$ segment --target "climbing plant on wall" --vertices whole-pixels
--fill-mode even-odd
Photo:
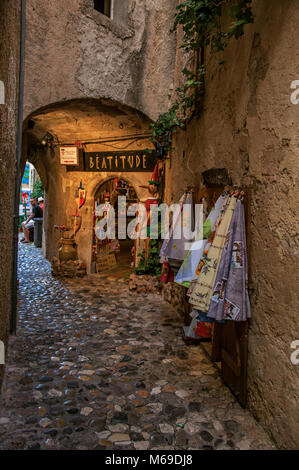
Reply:
[[[239,39],[244,33],[244,26],[254,21],[251,6],[252,0],[185,0],[177,6],[172,32],[176,31],[181,25],[183,33],[181,47],[184,53],[196,58],[197,63],[195,68],[188,66],[184,67],[182,71],[184,82],[182,86],[176,89],[177,99],[166,113],[160,114],[156,122],[151,125],[152,140],[160,142],[168,152],[171,148],[173,133],[185,126],[187,118],[195,110],[200,98],[204,93],[204,77],[206,72],[204,64],[204,51],[208,46],[212,54],[224,50],[227,46],[231,38]]]

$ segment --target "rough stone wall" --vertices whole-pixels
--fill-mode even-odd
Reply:
[[[27,34],[24,117],[44,106],[54,103],[77,98],[109,98],[142,111],[151,118],[166,110],[168,105],[168,92],[172,87],[172,75],[175,53],[175,36],[169,34],[175,10],[176,0],[131,0],[125,3],[128,7],[128,28],[94,10],[92,0],[75,0],[53,1],[27,0]]]
[[[11,280],[12,250],[13,220],[14,183],[16,150],[17,120],[18,77],[19,59],[19,44],[20,2],[16,0],[4,0],[0,2],[0,16],[1,20],[0,37],[0,80],[4,82],[5,90],[5,104],[0,104],[0,178],[1,184],[0,188],[1,208],[0,247],[0,340],[6,343],[8,335],[9,327],[11,296]],[[0,365],[0,387],[3,374],[3,366]]]
[[[167,187],[167,200],[177,200],[187,184],[198,186],[202,183],[202,172],[211,168],[227,168],[234,184],[251,189],[250,252],[250,284],[253,289],[251,300],[253,318],[250,325],[248,371],[248,398],[250,408],[281,448],[295,449],[299,446],[298,374],[299,366],[291,363],[291,342],[298,339],[298,310],[296,269],[298,265],[298,227],[296,223],[298,196],[298,151],[299,145],[298,128],[299,106],[290,103],[291,82],[299,78],[298,26],[299,18],[298,4],[296,0],[254,1],[255,24],[246,27],[246,35],[237,41],[232,40],[227,50],[216,57],[207,56],[206,93],[201,117],[193,119],[186,131],[179,134],[176,143],[176,150],[168,166]],[[219,60],[227,60],[224,66],[219,65]],[[178,80],[180,69],[176,69]]]

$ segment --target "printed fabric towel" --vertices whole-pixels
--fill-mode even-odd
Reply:
[[[229,205],[217,230],[213,241],[203,261],[203,265],[195,285],[192,293],[189,298],[189,303],[193,305],[195,309],[200,310],[204,312],[208,312],[212,294],[223,249],[225,243],[228,230],[237,201],[233,195],[230,199]]]
[[[205,222],[204,223],[203,228],[199,233],[199,239],[194,241],[188,253],[175,278],[175,282],[179,284],[184,286],[189,287],[191,281],[196,278],[196,270],[198,266],[208,241],[208,239],[214,229],[215,224],[221,210],[223,206],[225,200],[225,196],[221,195],[217,200],[214,207],[209,214]]]
[[[242,203],[239,201],[237,201],[236,205],[227,234],[221,258],[211,299],[209,310],[207,316],[216,320],[221,321],[223,317],[223,305],[226,286],[231,264],[233,244],[237,232],[235,232],[237,224],[239,224],[241,220],[241,207]]]
[[[176,218],[176,220],[173,220],[169,230],[165,237],[165,238],[161,247],[159,257],[160,255],[160,263],[162,264],[168,261],[167,256],[168,245],[169,245],[171,238],[172,240],[173,233],[180,219],[183,208],[183,204],[184,204],[188,193],[184,193],[180,199],[179,202],[180,207],[180,211]]]
[[[240,224],[237,225],[234,240],[229,274],[226,287],[223,312],[223,320],[245,321],[251,317],[251,312],[248,291],[247,254],[246,243],[246,232],[244,207],[241,203],[241,216]]]
[[[181,205],[179,214],[176,220],[174,225],[174,229],[169,233],[169,240],[164,250],[164,255],[167,261],[171,264],[171,260],[179,260],[180,262],[184,260],[186,253],[186,245],[190,242],[190,238],[187,237],[184,232],[184,227],[189,228],[189,230],[192,230],[193,222],[193,214],[192,193],[188,193],[185,199]],[[177,231],[180,236],[178,239],[173,237],[177,235],[175,228],[179,229]],[[179,228],[179,223],[180,225],[180,231]]]
[[[226,195],[222,206],[215,223],[213,231],[211,233],[207,243],[204,249],[203,254],[197,267],[195,273],[195,279],[191,281],[189,288],[187,292],[187,296],[190,297],[192,294],[197,281],[197,279],[199,275],[207,257],[207,254],[212,244],[215,237],[216,232],[224,216],[229,205],[231,199],[229,195]]]

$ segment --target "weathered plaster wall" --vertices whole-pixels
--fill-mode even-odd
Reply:
[[[8,338],[11,299],[11,281],[12,251],[14,186],[17,124],[17,106],[19,51],[19,34],[20,2],[16,0],[4,0],[0,2],[0,16],[1,20],[0,37],[0,80],[5,84],[5,104],[0,104],[0,190],[1,206],[0,247],[0,340],[6,343]],[[0,365],[0,386],[3,373],[3,366]]]
[[[93,9],[93,0],[75,0],[53,1],[27,0],[27,36],[24,117],[44,106],[57,102],[79,98],[109,98],[140,110],[153,119],[168,108],[168,91],[172,86],[172,80],[175,51],[175,35],[169,34],[177,0],[130,0],[124,4],[128,6],[128,28],[112,20]]]
[[[167,200],[177,200],[187,184],[199,186],[202,180],[201,173],[210,168],[227,168],[235,184],[251,190],[252,197],[250,230],[251,234],[250,266],[251,272],[250,284],[254,290],[251,299],[253,317],[250,325],[249,344],[248,398],[251,410],[282,448],[298,448],[299,442],[298,376],[299,366],[291,363],[291,341],[299,339],[298,322],[297,278],[298,256],[298,226],[296,222],[298,198],[298,153],[299,143],[298,130],[299,106],[290,103],[290,83],[299,78],[298,26],[299,13],[297,0],[254,1],[255,24],[247,27],[245,36],[237,41],[233,40],[227,50],[216,58],[207,57],[206,93],[201,117],[192,120],[186,131],[179,134],[176,144],[176,151],[168,167],[167,188]],[[224,59],[226,63],[223,67],[217,62]]]
[[[91,251],[93,190],[108,174],[67,174],[58,162],[58,152],[53,156],[50,151],[37,150],[34,146],[47,131],[57,135],[61,143],[101,137],[110,137],[136,132],[147,132],[150,120],[144,118],[143,114],[153,119],[168,108],[169,92],[172,88],[176,35],[169,35],[175,11],[176,0],[167,0],[162,3],[158,0],[128,0],[121,6],[128,9],[126,28],[120,21],[114,21],[94,10],[92,0],[72,0],[45,2],[38,0],[27,0],[27,34],[25,71],[24,138],[23,166],[29,150],[31,161],[39,172],[46,188],[46,195],[44,229],[47,235],[44,251],[48,259],[57,254],[58,233],[54,232],[53,225],[70,223],[70,216],[74,211],[74,192],[82,179],[87,191],[87,200],[82,211],[82,228],[78,235],[79,253],[89,268]],[[111,109],[103,104],[103,99],[131,107],[131,113],[117,111],[118,117],[114,120],[109,116]],[[134,185],[147,184],[148,174],[130,174],[130,180]],[[33,132],[26,131],[29,116],[35,121]],[[77,100],[88,101],[85,107],[76,106]],[[75,102],[73,109],[65,109],[64,104]],[[137,141],[126,148],[139,149]],[[93,150],[106,150],[102,145]],[[142,141],[145,147],[150,147],[149,142]],[[119,9],[120,1],[114,5]],[[48,108],[54,103],[53,110]],[[110,176],[121,176],[114,173]],[[123,142],[124,147],[129,143]]]

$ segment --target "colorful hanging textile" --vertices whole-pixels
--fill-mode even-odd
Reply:
[[[190,296],[189,301],[196,309],[204,312],[208,311],[220,261],[222,254],[228,230],[237,200],[233,195],[230,199],[229,205],[216,231],[214,238],[206,255],[204,255],[201,269],[192,293]]]
[[[184,232],[184,226],[188,226],[192,229],[194,215],[193,214],[192,193],[188,192],[183,195],[179,202],[180,206],[180,209],[174,224],[172,224],[170,229],[163,243],[160,253],[160,262],[163,263],[167,261],[170,265],[179,266],[184,259],[187,251],[185,244],[189,243],[190,239],[186,238]],[[179,239],[174,239],[174,234],[176,234],[176,229],[179,223],[181,226],[181,235]]]
[[[194,241],[175,278],[175,282],[186,287],[189,287],[192,280],[197,278],[196,271],[207,244],[210,236],[215,227],[216,222],[226,199],[226,195],[221,195],[217,200],[213,209],[212,209],[203,225],[203,229],[199,233],[199,239]]]
[[[191,311],[190,316],[192,320],[189,326],[184,328],[185,337],[188,339],[200,339],[202,338],[207,339],[211,339],[211,325],[215,320],[208,319],[205,314],[204,317],[202,313],[195,310]]]
[[[229,273],[232,255],[233,244],[235,237],[236,226],[240,222],[241,208],[241,202],[237,201],[236,205],[227,234],[221,258],[218,269],[215,283],[207,316],[216,320],[222,320],[223,312],[223,303],[226,285]]]
[[[195,331],[197,327],[198,319],[197,321],[198,313],[196,310],[192,310],[191,314],[190,312],[190,318],[191,316],[192,320],[189,326],[185,327],[184,328],[185,337],[191,339],[197,339],[197,336],[195,335]]]
[[[160,276],[160,281],[164,283],[173,282],[174,280],[174,273],[167,262],[165,262],[164,264],[163,262],[161,277]]]
[[[241,201],[238,201],[236,209],[238,209],[236,217],[236,221],[233,234],[233,241],[231,251],[231,257],[229,265],[229,272],[227,278],[221,280],[225,282],[222,285],[222,300],[218,297],[218,307],[215,312],[214,304],[217,303],[217,293],[215,293],[216,302],[213,301],[210,314],[218,319],[240,321],[245,321],[251,317],[251,312],[248,291],[247,257],[246,240],[246,232],[244,207]]]
[[[212,335],[212,328],[211,323],[207,322],[200,322],[202,321],[198,322],[197,326],[195,330],[195,335],[200,338],[205,339],[211,339]]]
[[[197,279],[199,275],[207,257],[207,254],[210,248],[215,237],[216,232],[220,224],[229,205],[230,201],[230,197],[227,193],[224,200],[223,204],[214,225],[214,228],[209,237],[202,256],[198,265],[195,272],[195,279],[192,280],[186,295],[190,297],[193,291],[197,281]]]
[[[183,209],[183,205],[186,199],[188,193],[184,193],[182,197],[181,197],[179,201],[180,207],[180,212],[177,217],[175,221],[174,220],[165,238],[161,247],[160,254],[160,263],[162,264],[166,262],[167,262],[166,252],[168,248],[168,245],[173,235],[174,230],[176,227],[180,219],[181,214]]]

